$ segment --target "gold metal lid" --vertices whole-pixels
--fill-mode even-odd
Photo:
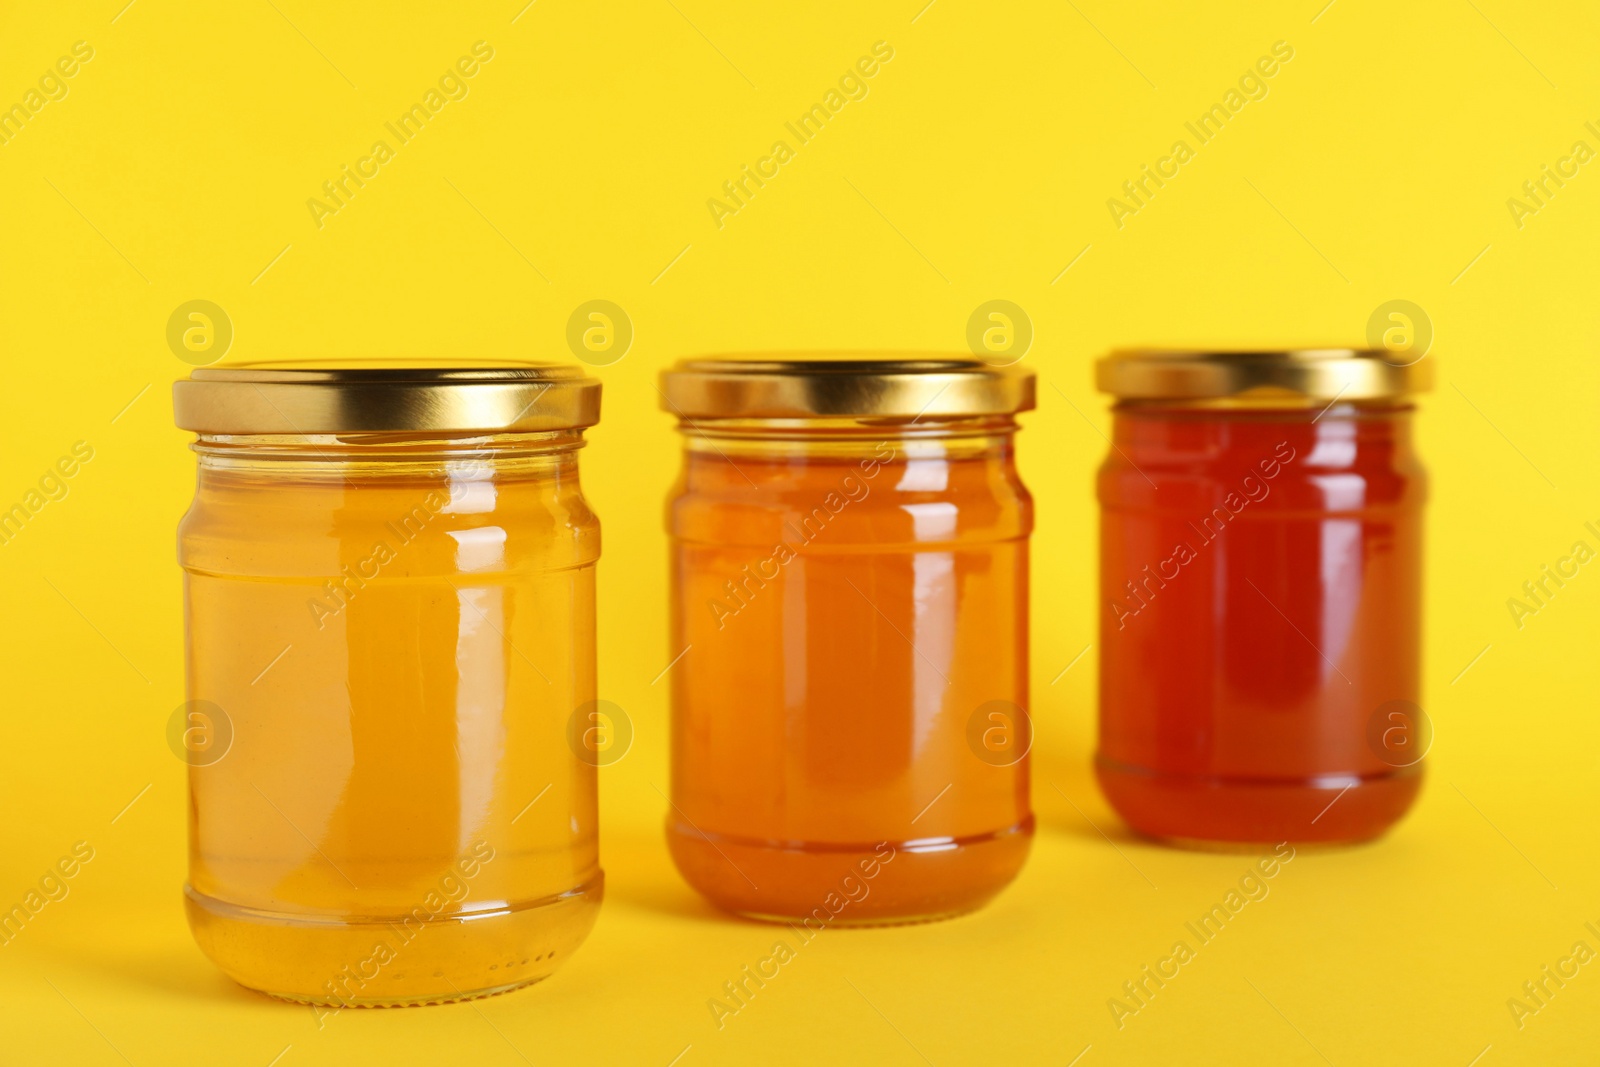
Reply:
[[[1097,387],[1124,400],[1228,400],[1246,403],[1302,403],[1314,401],[1395,399],[1427,390],[1432,385],[1432,365],[1426,360],[1403,361],[1403,355],[1385,350],[1331,349],[1300,349],[1267,351],[1118,350],[1102,358],[1096,364]]]
[[[1035,408],[1035,378],[1031,371],[992,365],[978,358],[958,355],[891,353],[821,353],[811,357],[770,354],[685,359],[661,374],[662,407],[684,418],[752,418],[797,419],[838,417],[931,418],[1010,414]]]
[[[235,434],[382,432],[536,432],[587,427],[598,422],[601,385],[576,366],[507,360],[460,361],[459,360],[275,361],[199,368],[173,386],[175,421],[180,428],[202,433]]]

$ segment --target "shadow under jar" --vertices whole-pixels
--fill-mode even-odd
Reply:
[[[666,829],[670,850],[685,879],[718,906],[753,917],[799,919],[814,925],[892,923],[940,918],[978,908],[1012,880],[1028,854],[1033,828],[1028,779],[1028,548],[1033,505],[1013,466],[1014,413],[1034,407],[1033,377],[970,358],[695,358],[663,375],[664,406],[678,416],[685,441],[683,472],[667,508],[672,557],[672,794]]]
[[[520,363],[325,364],[310,362],[204,368],[174,386],[177,424],[198,433],[197,494],[179,529],[188,633],[187,703],[171,743],[190,766],[188,918],[199,947],[238,983],[284,999],[338,1007],[437,1003],[507,991],[547,977],[585,939],[601,901],[595,765],[566,743],[569,718],[595,695],[595,568],[600,530],[579,489],[576,453],[598,415],[599,384],[566,367]]]
[[[1430,727],[1419,707],[1423,506],[1428,482],[1412,446],[1412,395],[1428,385],[1429,366],[1389,364],[1383,351],[1309,350],[1231,353],[1119,352],[1099,361],[1098,385],[1115,396],[1112,449],[1098,475],[1101,520],[1100,785],[1113,807],[1138,832],[1183,843],[1356,842],[1380,835],[1409,809],[1420,787]]]

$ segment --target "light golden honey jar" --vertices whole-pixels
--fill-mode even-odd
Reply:
[[[571,717],[595,697],[595,572],[600,530],[579,489],[577,459],[585,428],[598,420],[600,384],[573,368],[531,363],[305,363],[202,368],[174,386],[177,425],[199,434],[196,498],[180,526],[179,557],[185,573],[188,706],[200,726],[185,733],[190,791],[187,913],[200,948],[239,983],[283,998],[335,1007],[429,1003],[504,992],[549,976],[585,938],[601,902],[595,761],[566,741]]]

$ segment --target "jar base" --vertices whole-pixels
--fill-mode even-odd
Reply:
[[[707,833],[669,821],[666,835],[674,862],[687,882],[719,908],[760,921],[829,926],[907,925],[953,918],[982,907],[1017,876],[1030,850],[1035,820],[1031,814],[1020,823],[990,833],[960,838],[862,844],[764,841]]]
[[[1246,850],[1285,841],[1296,843],[1357,844],[1380,837],[1410,809],[1421,787],[1424,773],[1420,764],[1375,775],[1329,775],[1299,780],[1168,774],[1096,757],[1095,770],[1102,793],[1119,816],[1137,833],[1185,848],[1213,850],[1236,847]]]
[[[239,907],[185,887],[185,907],[191,930],[201,950],[237,983],[280,1000],[326,1008],[416,1006],[474,999],[509,992],[548,978],[585,939],[596,918],[603,894],[603,874],[563,895],[461,916],[438,915],[423,923],[411,917],[344,919],[279,913]]]
[[[353,997],[341,1000],[329,998],[315,998],[263,989],[256,990],[275,1000],[296,1005],[314,1007],[376,1009],[441,1005],[489,998],[529,987],[544,979],[540,977],[492,988],[425,998],[403,998]]]
[[[904,916],[863,917],[849,918],[842,914],[827,920],[826,925],[853,928],[883,928],[926,925],[962,917],[980,909],[995,894],[991,894],[971,906],[933,913]],[[736,916],[756,922],[786,926],[809,919],[819,921],[815,915],[784,915],[753,911],[723,908]]]

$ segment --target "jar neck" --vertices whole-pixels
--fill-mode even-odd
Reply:
[[[1118,404],[1113,408],[1112,439],[1115,459],[1143,468],[1219,463],[1240,465],[1247,468],[1274,457],[1284,463],[1292,455],[1294,471],[1306,473],[1363,468],[1392,468],[1420,472],[1412,443],[1413,404],[1405,402],[1376,403],[1364,401],[1357,404],[1338,403],[1321,408],[1252,405],[1248,407],[1198,408],[1184,404]]]
[[[680,419],[679,428],[685,439],[685,449],[691,456],[700,454],[780,459],[836,458],[853,459],[882,455],[886,443],[897,456],[937,455],[946,458],[975,457],[1009,454],[1018,425],[1010,414],[954,418],[885,419],[881,418],[737,419]]]
[[[1319,421],[1325,418],[1383,417],[1409,414],[1415,410],[1415,403],[1405,398],[1352,400],[1305,398],[1298,402],[1247,400],[1239,398],[1198,398],[1158,400],[1117,400],[1110,408],[1115,415],[1190,416],[1197,418],[1222,420],[1235,419],[1248,420]]]
[[[261,475],[408,476],[427,474],[470,478],[475,472],[498,475],[542,472],[576,465],[576,451],[585,445],[582,429],[531,433],[504,433],[473,435],[423,435],[406,433],[221,435],[201,433],[191,448],[198,454],[201,473],[224,472]]]

